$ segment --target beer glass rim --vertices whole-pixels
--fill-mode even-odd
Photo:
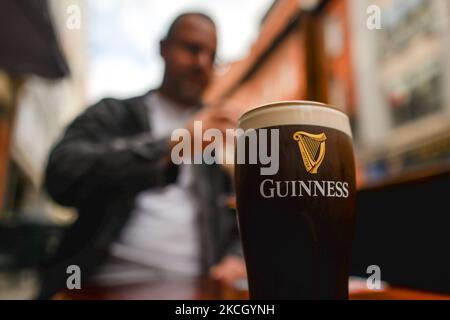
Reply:
[[[297,125],[297,124],[329,127],[343,132],[352,137],[349,118],[347,114],[343,111],[334,106],[314,101],[293,100],[291,101],[283,101],[264,104],[253,109],[243,114],[239,119],[239,127],[245,129],[256,129],[272,127],[280,125]],[[260,120],[255,118],[267,117],[265,121]],[[295,110],[296,114],[288,114]],[[301,111],[301,119],[297,114]],[[281,115],[283,112],[287,114],[285,116]],[[246,122],[247,126],[243,124]]]

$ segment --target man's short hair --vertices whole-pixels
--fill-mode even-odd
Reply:
[[[166,35],[163,40],[166,41],[170,40],[173,36],[175,32],[178,23],[184,18],[190,16],[195,16],[200,17],[208,21],[215,27],[215,23],[212,18],[208,15],[204,13],[200,12],[187,12],[179,15],[175,18],[169,27],[168,31]]]

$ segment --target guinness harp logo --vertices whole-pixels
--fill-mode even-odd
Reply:
[[[299,149],[306,169],[310,174],[317,174],[318,170],[324,159],[326,147],[324,142],[328,139],[324,133],[316,135],[300,131],[293,134],[293,139],[298,142]]]

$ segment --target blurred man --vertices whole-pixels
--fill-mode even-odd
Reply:
[[[112,284],[148,281],[178,276],[196,276],[208,274],[215,278],[230,282],[245,275],[235,214],[228,209],[226,201],[231,191],[230,179],[218,165],[174,165],[169,157],[174,143],[170,141],[171,132],[178,127],[193,131],[193,120],[202,120],[203,129],[217,128],[223,131],[236,125],[236,112],[226,106],[202,107],[202,96],[211,78],[216,51],[216,28],[210,17],[200,13],[186,13],[175,19],[160,46],[161,55],[165,63],[164,77],[160,88],[140,97],[125,100],[105,99],[88,109],[69,126],[62,139],[51,152],[46,173],[46,188],[55,201],[63,205],[78,208],[79,217],[75,224],[67,231],[56,256],[43,267],[43,284],[40,298],[48,298],[66,286],[67,267],[73,265],[80,266],[83,283]]]

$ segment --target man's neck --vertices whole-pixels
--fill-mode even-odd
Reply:
[[[163,89],[162,91],[161,88],[155,91],[156,94],[160,96],[160,98],[166,101],[171,105],[175,107],[179,110],[183,110],[187,111],[189,110],[196,109],[198,106],[195,104],[188,104],[179,100],[179,99],[174,98],[173,95],[167,94]]]
[[[199,104],[200,103],[189,103],[181,99],[177,96],[171,93],[171,91],[166,88],[167,87],[161,86],[160,88],[155,91],[163,97],[163,98],[168,100],[172,102],[181,108],[185,108],[189,109]]]

